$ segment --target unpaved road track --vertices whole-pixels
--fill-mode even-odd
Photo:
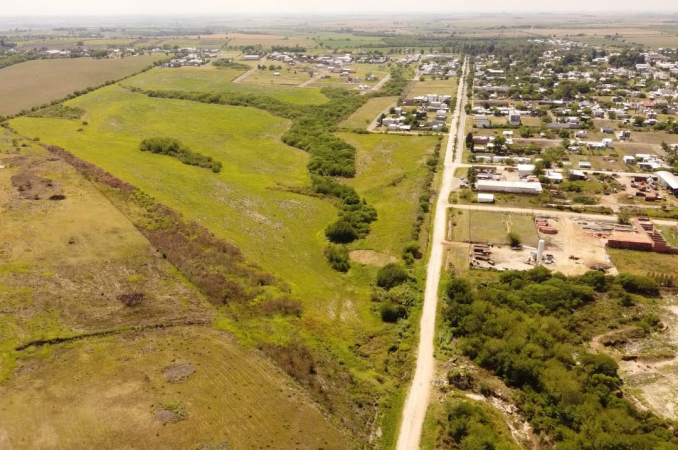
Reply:
[[[457,94],[457,103],[452,121],[448,143],[444,157],[444,168],[434,216],[433,231],[430,256],[428,262],[424,304],[420,326],[420,337],[415,374],[404,406],[397,446],[397,450],[419,450],[423,423],[428,405],[434,370],[434,338],[439,284],[442,268],[447,218],[448,198],[451,191],[459,187],[458,181],[454,179],[455,170],[461,165],[465,118],[464,106],[466,102],[466,79],[468,72],[468,61],[466,59]],[[459,147],[453,159],[455,137],[458,138]]]
[[[255,67],[241,75],[235,79],[234,78],[233,83],[240,83],[257,70],[257,68]]]

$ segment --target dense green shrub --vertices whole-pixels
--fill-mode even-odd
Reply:
[[[332,242],[343,244],[350,243],[358,238],[358,234],[354,227],[348,221],[341,219],[329,225],[325,230],[326,237]]]
[[[628,273],[621,273],[616,277],[616,281],[628,292],[648,296],[657,296],[659,293],[659,284],[653,279],[649,277],[630,274]]]
[[[513,271],[502,272],[496,281],[489,281],[474,287],[467,280],[452,278],[447,284],[443,318],[459,349],[481,367],[495,373],[517,392],[515,398],[518,406],[538,434],[544,433],[555,439],[555,448],[572,450],[587,449],[678,449],[678,439],[668,432],[667,423],[648,412],[640,411],[622,397],[620,390],[622,382],[618,375],[616,362],[607,355],[589,353],[582,343],[579,321],[571,319],[574,313],[592,303],[597,296],[610,295],[616,285],[636,292],[655,293],[659,288],[645,278],[623,274],[615,278],[601,276],[590,272],[582,276],[569,278],[542,267],[523,272]],[[647,332],[660,326],[658,319],[650,314],[633,318],[639,327]],[[451,428],[451,437],[457,442],[465,433],[455,434],[456,426]],[[596,294],[594,290],[607,291],[607,294]],[[609,322],[599,324],[604,330]],[[588,320],[597,319],[594,314]]]
[[[78,107],[72,107],[60,104],[56,105],[34,111],[27,115],[28,117],[43,118],[53,118],[73,120],[78,120],[85,114],[85,110]]]
[[[405,269],[405,268],[398,264],[394,263],[390,263],[380,268],[377,274],[377,286],[388,290],[393,288],[408,281],[409,275]]]
[[[211,169],[215,173],[219,173],[222,168],[222,163],[202,154],[192,151],[177,139],[160,137],[147,138],[142,141],[140,145],[140,149],[143,153],[147,151],[153,153],[167,155],[176,158],[185,164],[207,168]]]
[[[454,448],[465,450],[519,450],[520,446],[515,443],[508,432],[504,435],[500,434],[496,425],[504,420],[500,417],[492,417],[490,407],[479,403],[473,403],[469,401],[460,401],[460,402],[448,405],[446,411],[447,422],[445,428],[445,435],[456,444]]]
[[[419,242],[411,241],[404,246],[403,253],[403,260],[411,262],[415,259],[421,259],[423,255],[422,254]]]
[[[385,303],[380,308],[380,313],[382,321],[389,323],[394,323],[403,318],[407,317],[407,310],[404,306],[400,305],[396,305]]]
[[[332,268],[338,271],[343,272],[347,272],[350,268],[349,256],[349,252],[346,246],[342,245],[335,245],[331,244],[326,247],[325,251],[325,255]]]
[[[222,68],[240,70],[248,71],[252,68],[245,64],[235,62],[224,59],[219,59],[212,62],[212,65]]]
[[[520,236],[517,232],[512,231],[507,234],[508,241],[511,246],[512,247],[516,247],[520,246],[522,241]]]

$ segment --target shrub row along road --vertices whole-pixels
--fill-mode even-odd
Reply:
[[[460,147],[454,154],[455,136],[460,146],[464,141],[464,129],[466,115],[463,107],[466,103],[466,80],[468,73],[468,60],[465,60],[457,94],[457,102],[444,158],[444,166],[441,185],[434,214],[433,233],[431,243],[431,250],[428,263],[425,296],[420,327],[420,340],[417,357],[417,363],[414,378],[405,402],[397,446],[397,450],[419,450],[422,428],[429,401],[431,383],[434,375],[434,339],[438,288],[442,269],[448,200],[450,192],[459,187],[459,181],[454,178],[455,169],[461,167],[462,151]]]

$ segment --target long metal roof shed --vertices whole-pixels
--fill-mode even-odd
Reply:
[[[662,182],[661,184],[665,185],[675,193],[678,189],[678,177],[671,173],[666,171],[659,171],[655,173],[659,178]]]

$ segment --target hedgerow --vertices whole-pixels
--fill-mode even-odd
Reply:
[[[140,149],[143,153],[147,151],[156,154],[162,154],[176,158],[184,164],[202,167],[211,169],[215,173],[219,173],[222,168],[222,163],[213,159],[212,157],[203,155],[193,151],[176,139],[164,137],[145,138],[140,144]]]

